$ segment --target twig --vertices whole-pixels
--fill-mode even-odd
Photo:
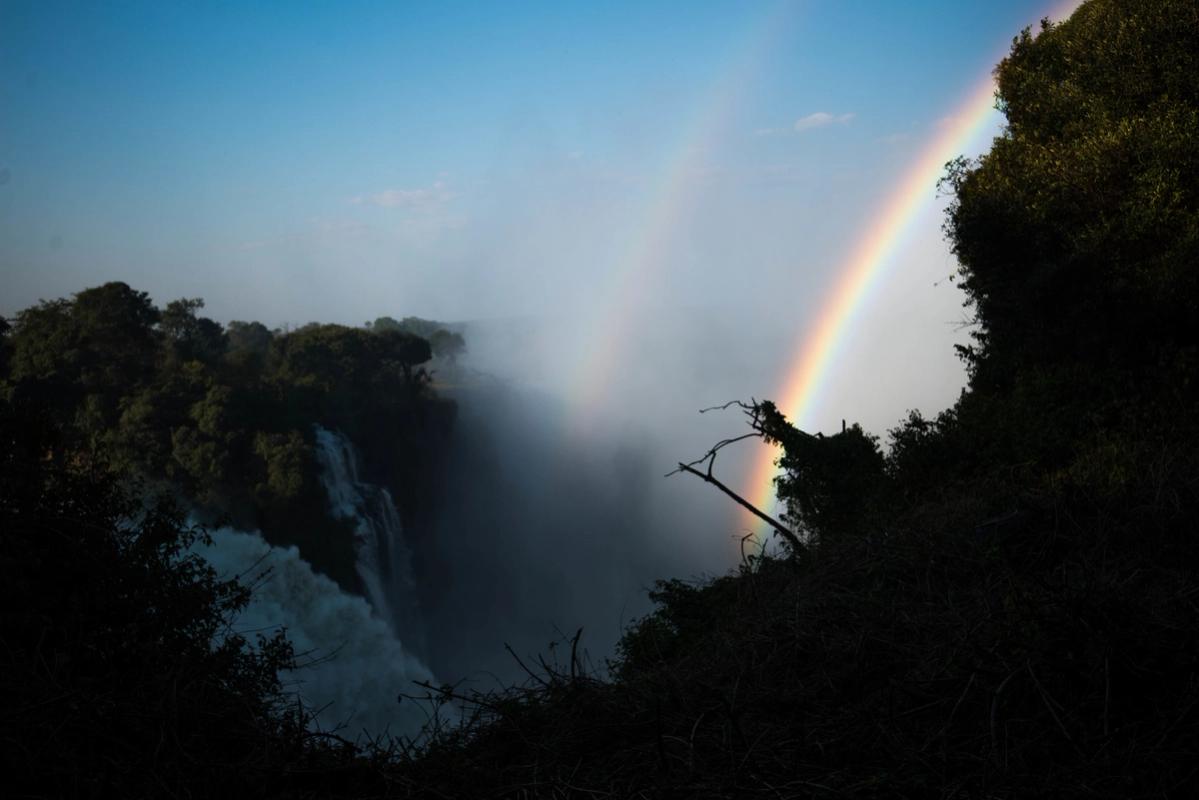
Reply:
[[[549,684],[539,676],[528,668],[515,652],[509,644],[505,643],[504,647],[516,661],[523,671],[539,683],[545,688],[549,688]]]
[[[787,541],[793,552],[799,553],[804,551],[804,546],[797,536],[788,528],[780,522],[757,508],[712,475],[712,462],[716,453],[710,453],[708,472],[704,473],[696,469],[690,464],[679,463],[677,471],[690,473],[711,484],[731,498],[737,503],[768,524]]]
[[[572,684],[577,678],[577,672],[576,667],[577,663],[577,648],[579,640],[583,631],[581,626],[571,640],[571,658],[570,671]]]
[[[757,508],[716,478],[713,474],[715,459],[720,450],[728,446],[750,438],[768,438],[761,424],[762,407],[774,408],[769,403],[761,404],[751,399],[750,404],[737,400],[730,401],[722,405],[701,409],[700,413],[717,410],[724,410],[732,406],[739,406],[750,418],[752,432],[719,441],[701,457],[688,463],[679,462],[677,469],[667,473],[667,477],[682,472],[690,473],[715,486],[741,506],[769,525],[788,542],[793,553],[803,552],[804,546],[796,534],[779,521]],[[705,462],[707,466],[705,473],[695,468]]]
[[[726,410],[730,407],[735,405],[739,407],[745,412],[750,413],[757,407],[757,401],[751,398],[751,402],[747,404],[743,401],[739,400],[732,400],[720,405],[700,409],[698,413],[702,414],[713,411],[719,411]]]

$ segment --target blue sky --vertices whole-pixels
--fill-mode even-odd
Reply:
[[[704,2],[306,3],[126,2],[73,4],[0,0],[0,315],[114,279],[147,291],[160,305],[179,297],[203,297],[216,320],[258,319],[273,327],[319,321],[359,324],[381,315],[493,321],[468,331],[468,363],[552,397],[564,420],[583,405],[570,399],[581,385],[598,386],[605,401],[585,414],[605,417],[597,435],[644,446],[662,470],[743,429],[737,416],[690,413],[735,398],[776,398],[817,309],[902,175],[1007,49],[1013,36],[1056,6],[1044,0]],[[962,296],[948,279],[956,267],[941,234],[942,200],[930,184],[928,203],[842,341],[813,418],[817,430],[836,430],[845,418],[881,434],[914,407],[932,415],[954,401],[966,378],[951,346],[964,339]],[[650,486],[663,507],[732,521],[736,510],[705,487],[674,479]],[[722,461],[722,473],[736,485],[760,452],[748,447]],[[717,537],[708,566],[727,563],[729,544]],[[998,127],[995,123],[970,147],[981,153]]]
[[[0,314],[116,277],[148,290],[160,301],[200,294],[218,319],[258,317],[271,324],[319,319],[356,322],[383,313],[465,318],[527,314],[585,303],[589,281],[611,267],[622,239],[635,235],[670,169],[686,171],[686,208],[671,225],[667,253],[696,277],[660,302],[689,306],[803,295],[837,259],[870,207],[958,100],[988,70],[1016,32],[1048,10],[1044,2],[860,2],[813,0],[789,3],[182,3],[1,3],[0,17]],[[804,118],[827,124],[795,129]]]

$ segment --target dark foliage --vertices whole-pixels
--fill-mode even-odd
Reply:
[[[366,325],[367,329],[375,333],[402,332],[423,338],[429,342],[432,356],[453,365],[466,348],[465,340],[461,332],[442,323],[411,316],[399,321],[387,316],[376,319]]]
[[[297,741],[297,722],[284,708],[276,671],[293,665],[291,649],[282,635],[259,640],[254,648],[227,629],[228,618],[247,603],[248,591],[234,582],[219,582],[210,568],[186,549],[205,533],[186,526],[169,499],[144,506],[95,461],[77,457],[67,464],[50,458],[45,420],[4,405],[0,407],[0,527],[4,530],[0,570],[2,727],[5,786],[15,794],[46,796],[116,796],[187,795],[260,786]]]
[[[545,667],[522,690],[473,698],[474,724],[433,748],[415,768],[428,785],[451,795],[637,797],[1193,797],[1199,786],[1199,607],[1195,602],[1199,573],[1199,398],[1196,369],[1199,233],[1199,11],[1184,0],[1090,0],[1069,21],[1019,36],[997,73],[1008,128],[979,162],[954,162],[946,180],[955,197],[946,226],[977,321],[975,345],[965,351],[972,383],[955,407],[930,420],[914,413],[892,432],[886,453],[856,425],[828,437],[797,431],[767,402],[748,406],[753,431],[782,447],[779,493],[802,540],[785,558],[752,558],[737,574],[698,585],[664,581],[653,595],[660,608],[626,632],[609,682]]]
[[[410,741],[349,742],[334,734],[313,730],[310,713],[280,684],[280,670],[301,669],[284,631],[249,642],[230,625],[250,598],[250,589],[234,581],[220,581],[207,562],[188,552],[191,544],[206,540],[205,529],[186,524],[170,497],[145,502],[142,493],[112,473],[97,455],[73,451],[65,458],[53,418],[37,407],[0,401],[0,716],[0,767],[6,797],[200,797],[372,797],[409,795],[410,784],[390,770]]]
[[[978,163],[958,162],[947,179],[956,197],[947,222],[966,288],[979,311],[980,375],[989,381],[1009,380],[1030,364],[1077,366],[1147,371],[1199,344],[1199,276],[1194,267],[1199,254],[1199,114],[1199,18],[1193,4],[1171,0],[1106,0],[1084,4],[1066,24],[1019,36],[997,73],[1008,130]]]
[[[243,527],[260,529],[274,543],[298,545],[307,560],[351,590],[357,588],[352,539],[342,521],[329,518],[318,482],[313,446],[315,425],[339,429],[360,444],[368,476],[390,488],[408,522],[432,509],[421,506],[432,484],[441,438],[454,418],[452,405],[435,397],[423,366],[433,357],[429,341],[399,328],[374,331],[335,325],[309,325],[292,332],[271,331],[258,322],[233,322],[226,328],[200,315],[201,298],[175,300],[159,311],[147,296],[121,283],[109,283],[65,299],[46,302],[24,310],[1,332],[0,396],[44,407],[60,434],[59,447],[65,451],[102,450],[115,470],[176,493],[205,519],[226,518]]]

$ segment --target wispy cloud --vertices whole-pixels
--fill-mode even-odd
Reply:
[[[856,115],[852,113],[847,113],[836,115],[826,112],[820,111],[808,115],[796,121],[793,126],[795,131],[801,133],[810,130],[831,125],[839,125],[848,124]]]
[[[356,196],[350,199],[352,204],[359,205],[369,205],[386,208],[406,208],[411,209],[426,208],[439,205],[451,199],[453,195],[442,181],[437,181],[428,187],[409,189],[385,189],[375,193]]]

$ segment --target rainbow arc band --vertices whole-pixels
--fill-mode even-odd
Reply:
[[[680,127],[680,137],[668,151],[671,155],[648,183],[637,223],[612,254],[609,268],[602,272],[591,290],[594,310],[574,322],[577,329],[584,332],[585,352],[577,361],[576,371],[568,383],[575,432],[585,432],[608,397],[611,385],[631,347],[631,319],[647,309],[646,302],[662,290],[673,236],[694,205],[697,193],[695,179],[704,172],[706,154],[716,149],[734,122],[747,85],[752,85],[763,64],[792,25],[801,4],[782,0],[771,5],[727,54],[724,66],[687,123]]]
[[[956,157],[989,126],[997,124],[999,113],[994,109],[995,82],[989,73],[967,96],[907,170],[891,192],[872,224],[837,271],[838,277],[814,322],[804,331],[776,396],[777,408],[801,428],[807,426],[831,375],[830,370],[871,296],[910,237],[915,222],[935,198],[935,188],[947,162]],[[777,473],[777,451],[770,447],[754,462],[744,495],[756,507],[770,513],[775,503],[774,478]],[[1053,20],[1066,19],[1083,0],[1066,0],[1045,16]],[[745,518],[759,543],[770,528],[747,512]]]

